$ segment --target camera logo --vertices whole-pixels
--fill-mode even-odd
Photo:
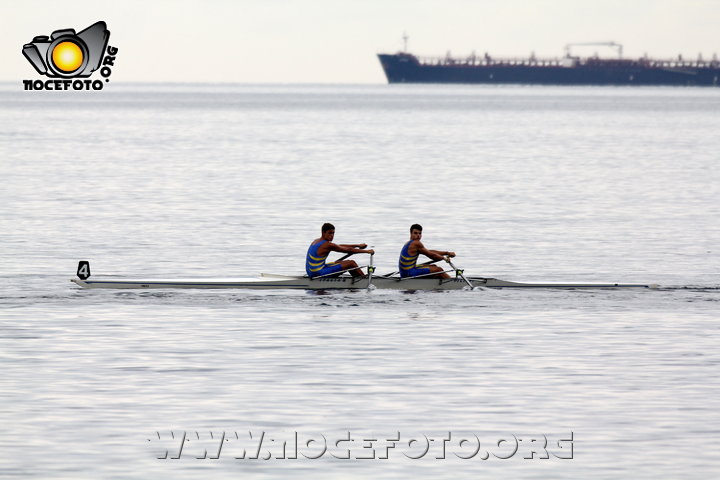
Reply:
[[[77,33],[74,29],[63,29],[53,31],[50,37],[43,35],[34,37],[32,41],[24,45],[22,52],[39,74],[52,78],[65,79],[52,81],[24,80],[25,90],[67,90],[71,88],[75,90],[102,90],[103,82],[99,80],[93,82],[77,80],[73,81],[68,79],[89,77],[96,70],[101,69],[101,75],[108,83],[118,48],[108,47],[110,33],[105,22],[100,21]]]

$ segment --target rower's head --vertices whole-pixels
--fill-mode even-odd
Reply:
[[[413,224],[410,228],[410,234],[411,240],[420,240],[422,237],[422,226],[418,224]]]
[[[330,223],[325,223],[322,225],[321,232],[321,236],[324,240],[328,241],[332,241],[334,237],[335,229],[335,227]]]

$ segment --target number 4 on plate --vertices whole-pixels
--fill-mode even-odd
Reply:
[[[77,274],[78,277],[82,280],[86,280],[90,275],[90,269],[89,262],[87,261],[80,261],[78,265]]]

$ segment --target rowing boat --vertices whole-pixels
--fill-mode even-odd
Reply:
[[[402,278],[395,276],[378,276],[355,278],[348,276],[312,278],[305,276],[296,276],[269,274],[263,274],[259,277],[227,279],[153,279],[110,277],[89,278],[89,265],[85,262],[81,262],[78,268],[78,277],[70,280],[83,288],[128,289],[266,289],[325,290],[357,290],[371,288],[401,290],[460,290],[469,288],[468,283],[475,287],[493,288],[590,289],[622,289],[631,288],[640,289],[657,288],[657,285],[649,284],[599,283],[520,283],[493,278],[475,277],[466,277],[467,281],[460,277],[446,279],[430,278]]]
[[[107,278],[95,280],[74,278],[70,280],[83,288],[144,289],[166,289],[173,288],[192,289],[291,289],[310,290],[367,289],[369,285],[368,278],[354,279],[348,276],[333,278],[312,279],[302,276],[278,276],[270,278],[208,279],[141,279]],[[469,282],[475,287],[500,288],[542,288],[565,289],[607,289],[630,288],[657,288],[649,284],[626,284],[614,283],[602,284],[580,283],[520,283],[491,278],[468,277]],[[401,279],[376,276],[371,281],[372,287],[379,289],[412,290],[460,290],[469,286],[461,278],[442,279],[419,278]]]

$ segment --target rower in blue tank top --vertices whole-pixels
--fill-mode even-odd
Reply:
[[[418,224],[413,224],[410,228],[410,239],[403,247],[400,254],[399,263],[400,277],[412,277],[424,275],[428,278],[450,278],[448,274],[443,272],[443,269],[435,265],[417,265],[418,256],[422,254],[436,261],[442,260],[446,257],[455,257],[455,253],[450,251],[427,250],[421,242],[422,234],[422,227]]]
[[[314,240],[308,249],[306,260],[306,269],[307,275],[311,278],[320,276],[331,275],[338,272],[349,271],[353,277],[363,276],[363,273],[354,260],[347,260],[326,264],[326,259],[331,251],[346,253],[361,253],[374,254],[374,250],[365,250],[367,244],[346,244],[338,245],[333,243],[335,228],[331,223],[324,223],[321,229],[321,237]]]

